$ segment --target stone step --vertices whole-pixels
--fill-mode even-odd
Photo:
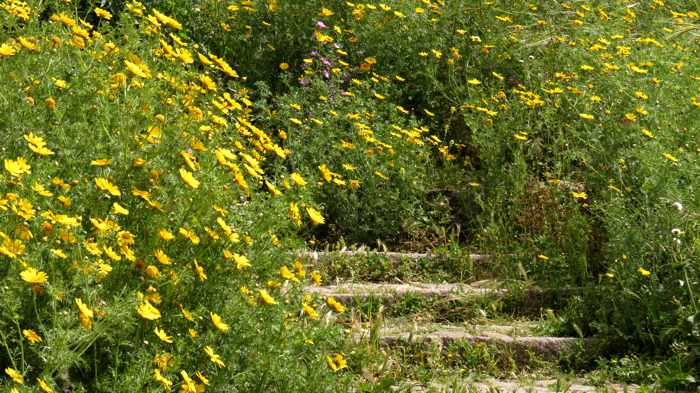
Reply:
[[[309,269],[319,271],[324,277],[339,278],[351,280],[378,282],[405,281],[430,281],[469,282],[484,278],[493,278],[495,274],[489,262],[489,256],[480,254],[390,252],[362,250],[318,251],[300,250],[289,254],[298,258]]]
[[[458,391],[476,393],[552,393],[556,392],[579,393],[599,392],[616,393],[635,393],[640,391],[640,386],[608,382],[596,385],[592,384],[588,381],[580,379],[540,379],[519,381],[515,380],[502,380],[490,378],[481,380],[461,380],[420,383],[411,382],[395,387],[395,391],[401,391],[415,393],[440,392],[453,392]]]
[[[365,301],[371,298],[378,299],[384,302],[390,303],[402,297],[411,296],[430,298],[461,298],[493,295],[498,296],[506,293],[505,289],[479,288],[465,284],[453,283],[408,283],[400,284],[378,283],[346,283],[334,285],[305,287],[304,292],[312,294],[316,294],[325,298],[332,297],[339,301],[347,304]]]
[[[444,255],[436,253],[393,252],[387,251],[351,250],[329,251],[318,251],[303,250],[294,252],[297,257],[314,262],[319,262],[325,259],[336,257],[380,257],[388,259],[394,262],[398,262],[404,260],[431,260],[443,258]],[[468,254],[470,260],[474,262],[482,262],[489,259],[489,255],[479,254]]]
[[[515,354],[520,358],[524,358],[530,353],[536,354],[545,360],[555,360],[562,356],[571,355],[575,350],[594,344],[593,339],[584,339],[573,337],[554,337],[533,335],[534,323],[519,323],[515,325],[470,325],[416,324],[412,326],[401,323],[393,325],[389,323],[375,331],[380,344],[388,346],[393,346],[409,344],[417,344],[435,345],[443,347],[455,344],[482,345],[498,348],[505,349]],[[353,333],[353,338],[358,342],[371,338],[372,329],[361,329]]]
[[[560,288],[552,289],[528,288],[516,292],[502,287],[497,281],[488,280],[469,284],[454,283],[339,283],[334,285],[316,286],[308,286],[304,288],[305,293],[317,295],[326,299],[331,297],[347,306],[359,305],[371,301],[387,305],[400,304],[403,300],[410,299],[411,303],[416,298],[425,300],[426,307],[433,307],[437,301],[442,304],[446,302],[455,306],[471,304],[478,302],[489,304],[496,302],[502,302],[502,311],[520,315],[540,315],[542,308],[559,309],[572,296],[581,292],[582,288]]]

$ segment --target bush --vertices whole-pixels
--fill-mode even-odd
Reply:
[[[207,384],[214,389],[234,386],[239,390],[299,391],[309,388],[322,391],[343,381],[327,365],[327,358],[339,344],[336,327],[315,321],[328,307],[301,297],[300,284],[309,282],[311,275],[285,251],[298,241],[284,234],[296,230],[287,217],[288,199],[296,198],[294,189],[278,196],[275,179],[262,169],[285,157],[285,151],[252,123],[249,99],[233,68],[210,52],[204,52],[177,34],[180,22],[132,1],[118,19],[101,10],[89,10],[100,19],[95,27],[77,19],[67,6],[52,10],[48,22],[38,19],[40,1],[32,5],[26,19],[15,1],[0,11],[1,76],[4,93],[0,102],[0,124],[5,142],[1,153],[4,165],[0,185],[0,296],[0,364],[7,388],[28,384],[69,391],[133,391],[169,389],[172,385],[194,393]]]
[[[467,174],[450,179],[462,209],[448,213],[474,225],[466,229],[475,246],[504,256],[502,269],[514,277],[531,279],[540,285],[590,287],[592,295],[573,302],[568,310],[569,327],[645,349],[660,342],[668,353],[673,343],[697,352],[696,318],[698,285],[696,228],[697,208],[697,139],[692,130],[700,114],[697,94],[685,86],[696,86],[698,42],[692,32],[699,13],[684,2],[653,2],[632,6],[619,2],[593,7],[568,4],[549,6],[452,2],[444,4],[417,2],[356,3],[309,5],[308,11],[260,4],[232,11],[231,18],[245,23],[231,24],[232,37],[243,37],[246,31],[264,32],[248,35],[260,58],[267,51],[275,61],[258,63],[250,75],[274,75],[280,61],[291,64],[283,83],[260,76],[276,92],[290,93],[273,108],[281,114],[276,120],[282,129],[298,128],[279,118],[297,117],[289,105],[297,101],[307,113],[322,114],[333,105],[358,105],[373,92],[387,98],[372,105],[383,123],[396,122],[382,108],[402,105],[419,127],[425,125],[451,148],[443,151],[461,161]],[[417,204],[377,206],[378,198],[370,193],[363,200],[321,192],[318,196],[333,214],[338,232],[351,233],[356,227],[369,234]],[[347,135],[348,122],[319,117],[324,126],[297,125],[324,136],[317,139],[292,132],[287,143],[313,146],[309,151],[334,156],[326,135]],[[353,76],[371,72],[371,89],[353,88],[353,100],[340,98],[329,103],[315,100],[352,85],[329,74],[333,67],[318,66],[320,56],[336,64],[342,59],[341,75]],[[357,224],[351,209],[341,211],[335,206],[360,206],[391,219]],[[389,200],[421,201],[420,192],[433,187],[427,181],[415,196],[402,194],[400,181],[396,189],[383,190]],[[311,160],[311,173],[320,162],[313,153],[291,158],[294,169]],[[273,37],[284,36],[299,45],[266,47]],[[312,39],[338,45],[335,51],[320,51]],[[296,30],[284,22],[268,23],[271,18],[299,21]],[[382,77],[393,80],[390,89],[380,91]],[[303,80],[307,87],[295,88],[293,80]],[[382,127],[373,124],[372,130],[381,134]],[[677,203],[685,207],[681,212],[671,206]],[[305,57],[315,66],[303,67]],[[634,304],[640,314],[627,312]]]
[[[386,242],[395,247],[431,244],[450,228],[464,228],[458,239],[495,255],[495,267],[508,277],[544,287],[578,287],[584,294],[572,298],[562,318],[564,330],[603,337],[620,352],[635,349],[660,358],[671,386],[686,384],[697,370],[700,276],[698,272],[698,141],[694,126],[699,122],[697,4],[678,1],[539,4],[495,2],[387,1],[381,4],[349,2],[214,1],[184,2],[154,2],[177,18],[145,10],[139,3],[113,4],[112,22],[90,2],[79,2],[76,14],[55,1],[46,8],[11,0],[1,2],[0,62],[5,95],[0,96],[0,126],[6,137],[1,201],[3,295],[12,301],[0,305],[4,347],[0,361],[28,376],[94,389],[116,383],[155,384],[142,365],[155,354],[134,344],[152,340],[155,326],[174,336],[174,349],[158,341],[158,351],[172,352],[176,368],[193,374],[207,345],[218,350],[243,386],[279,380],[297,387],[303,378],[325,384],[338,376],[321,368],[336,339],[332,329],[309,321],[292,282],[303,278],[301,272],[285,273],[288,283],[278,288],[280,264],[292,265],[285,250],[303,243]],[[204,322],[209,312],[240,316],[241,335],[221,335]],[[145,322],[134,309],[159,297],[160,322]],[[28,346],[21,330],[35,330],[48,346]],[[249,346],[250,352],[223,351],[225,343]],[[283,362],[301,357],[295,369],[280,373]],[[180,305],[202,319],[182,321]],[[264,363],[257,354],[270,352],[279,363]],[[266,304],[260,290],[267,290],[279,304]],[[186,338],[185,328],[197,329],[199,339]],[[161,227],[173,233],[176,241],[159,236]],[[75,298],[85,303],[81,325]],[[166,266],[160,250],[176,261]],[[176,369],[160,368],[172,380]]]

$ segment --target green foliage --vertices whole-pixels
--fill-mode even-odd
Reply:
[[[4,137],[0,186],[0,332],[0,369],[16,369],[32,384],[39,376],[56,389],[115,390],[158,389],[153,369],[187,387],[180,371],[205,373],[213,386],[236,385],[242,390],[276,389],[294,391],[343,383],[342,370],[330,371],[327,358],[338,346],[337,331],[301,311],[307,302],[298,289],[309,277],[299,265],[281,280],[281,265],[294,266],[287,250],[302,245],[367,244],[420,249],[455,242],[493,255],[488,267],[505,278],[569,293],[563,313],[551,317],[549,329],[603,338],[611,352],[639,351],[659,359],[655,380],[672,387],[691,384],[700,352],[700,266],[698,124],[700,120],[699,3],[679,1],[554,3],[412,0],[363,3],[340,1],[181,1],[125,2],[0,1],[0,131]],[[374,259],[328,264],[325,276],[372,280],[404,279],[467,280],[478,274],[469,260],[458,255],[437,261],[389,263]],[[136,311],[148,299],[163,314],[156,322],[145,320]],[[226,374],[216,369],[202,349],[211,345],[227,365]],[[220,314],[236,333],[216,331],[210,313]],[[154,365],[153,356],[172,353],[172,364]],[[153,334],[156,327],[173,337],[173,343],[162,342]],[[30,343],[22,331],[35,330],[43,343]],[[467,365],[486,359],[480,353],[465,354]],[[627,364],[610,368],[626,374]],[[196,316],[188,322],[181,307]],[[153,5],[174,18],[153,11]]]
[[[364,107],[369,91],[359,74],[371,72],[371,90],[385,97],[372,105],[382,124],[396,124],[388,103],[406,108],[417,126],[429,126],[432,134],[451,143],[446,153],[459,161],[466,173],[446,180],[437,171],[415,172],[414,179],[429,176],[413,195],[404,193],[409,184],[380,190],[372,183],[362,190],[369,198],[355,200],[352,193],[316,194],[333,215],[330,226],[314,235],[334,239],[340,234],[354,241],[371,241],[375,236],[395,240],[398,216],[410,212],[461,226],[463,239],[498,256],[501,272],[548,287],[595,287],[587,296],[573,298],[565,321],[588,334],[599,334],[644,348],[659,344],[664,349],[677,340],[698,345],[692,327],[697,308],[697,192],[697,134],[693,129],[699,118],[697,93],[686,86],[697,86],[699,44],[689,27],[698,17],[693,5],[680,2],[653,2],[631,6],[623,1],[592,5],[463,2],[435,3],[415,1],[378,4],[311,4],[303,14],[294,6],[261,3],[230,13],[232,33],[255,42],[231,58],[249,59],[251,54],[274,61],[257,63],[249,75],[284,93],[274,106],[283,119],[294,116],[288,105],[295,102],[343,136],[350,127],[326,115],[334,103],[348,113]],[[312,169],[319,164],[318,153],[335,160],[325,125],[314,132],[318,139],[301,132],[297,144],[309,145],[309,153],[295,157]],[[450,207],[435,214],[424,191],[437,188],[449,197]],[[340,87],[353,92],[353,98],[318,103],[317,95],[329,96]],[[281,81],[270,81],[281,61],[291,64]],[[281,36],[301,45],[266,45]],[[323,76],[340,62],[345,64],[335,76]],[[370,207],[362,220],[358,221],[357,206]],[[362,84],[354,87],[341,77],[361,79]],[[444,184],[450,184],[454,194],[444,193]],[[381,135],[382,127],[373,123],[372,130]],[[392,82],[382,90],[382,77]],[[682,212],[672,207],[676,202],[684,206]],[[370,162],[385,169],[386,162]],[[323,68],[323,58],[334,64]],[[322,50],[333,43],[336,51]],[[293,131],[288,143],[295,143]]]
[[[214,389],[235,385],[241,391],[298,391],[343,383],[327,366],[326,356],[339,344],[337,327],[316,322],[303,314],[300,286],[310,278],[285,250],[299,241],[288,235],[296,230],[287,217],[287,199],[298,196],[293,190],[285,197],[274,195],[274,178],[262,168],[285,156],[282,148],[249,122],[248,95],[227,63],[209,52],[201,54],[213,64],[210,68],[195,66],[191,43],[171,33],[179,29],[177,21],[133,2],[111,23],[103,15],[94,28],[79,20],[71,8],[54,4],[48,21],[41,20],[38,1],[25,22],[2,9],[0,40],[5,51],[0,58],[3,92],[0,98],[0,131],[5,139],[1,154],[4,166],[0,179],[0,295],[0,360],[3,388],[45,384],[55,391],[161,391],[175,387],[192,393],[207,384]],[[291,271],[285,278],[279,275],[283,264]]]

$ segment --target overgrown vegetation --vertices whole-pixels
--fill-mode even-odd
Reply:
[[[327,317],[341,309],[303,295],[301,286],[340,276],[373,281],[421,278],[467,281],[477,275],[464,250],[479,250],[492,256],[487,267],[514,286],[562,289],[570,294],[550,320],[553,331],[603,339],[609,348],[605,358],[571,363],[573,368],[600,367],[601,373],[632,381],[653,379],[673,388],[696,385],[700,352],[700,209],[700,129],[700,3],[681,0],[536,2],[411,0],[385,2],[246,0],[121,2],[1,0],[0,9],[0,131],[4,137],[0,183],[0,361],[3,388],[84,391],[199,390],[224,386],[237,391],[340,391],[365,364],[361,354],[343,354],[342,330]],[[320,275],[297,263],[289,250],[360,245],[398,249],[448,249],[448,256],[437,262],[391,264],[370,258],[351,264],[330,263]]]

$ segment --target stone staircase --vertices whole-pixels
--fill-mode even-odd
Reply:
[[[479,254],[461,255],[455,265],[469,268],[469,274],[460,271],[450,273],[449,256],[429,253],[409,253],[343,250],[335,252],[297,252],[309,269],[320,270],[328,283],[304,288],[305,293],[326,302],[330,297],[345,305],[348,311],[342,315],[332,317],[347,328],[350,345],[384,359],[384,366],[392,363],[394,372],[404,376],[417,359],[429,359],[428,363],[416,366],[420,378],[409,377],[392,384],[390,391],[423,392],[591,392],[635,392],[639,387],[597,381],[595,385],[556,368],[558,360],[595,350],[597,341],[589,338],[551,336],[543,333],[541,317],[533,318],[532,305],[539,307],[539,312],[553,301],[572,294],[576,289],[553,292],[543,289],[529,288],[519,292],[517,297],[528,311],[521,314],[517,305],[503,315],[488,308],[511,297],[511,291],[496,280],[488,279],[488,256]],[[476,372],[477,376],[453,358],[474,352],[491,359],[517,365],[508,375],[491,375]],[[368,368],[358,375],[358,380],[371,381],[384,371],[373,371]],[[536,369],[539,362],[550,365],[533,377],[529,370]],[[410,272],[410,266],[419,266],[424,272]],[[440,369],[435,375],[426,375],[431,368]],[[443,281],[431,281],[436,276]],[[527,369],[528,378],[523,378]]]

